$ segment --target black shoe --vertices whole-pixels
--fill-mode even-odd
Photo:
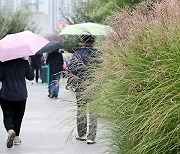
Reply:
[[[58,99],[58,95],[54,95],[54,98],[57,99]]]
[[[12,132],[11,133],[8,137],[7,141],[6,145],[7,143],[7,148],[11,148],[13,146],[13,142],[16,135],[16,133],[14,131]]]
[[[48,96],[49,98],[51,94],[48,94]]]
[[[53,98],[54,96],[54,94],[50,94],[50,96],[48,97]]]

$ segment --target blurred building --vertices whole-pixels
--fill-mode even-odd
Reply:
[[[6,10],[14,10],[14,1],[10,0],[0,0],[0,7],[5,7]]]
[[[4,8],[8,11],[15,11],[19,9],[23,6],[28,3],[28,0],[0,0],[0,8]]]
[[[71,4],[73,0],[29,0],[30,10],[33,10],[31,11],[42,13],[49,16],[50,28],[50,32],[54,32],[58,30],[58,24],[64,24],[66,20],[65,19],[63,15],[63,12],[70,13],[71,7],[72,6]]]
[[[36,25],[37,25],[37,29],[39,29],[39,32],[44,35],[50,33],[57,31],[58,25],[59,24],[63,24],[65,23],[65,19],[63,16],[62,12],[66,12],[66,15],[70,14],[72,5],[71,4],[73,0],[0,0],[0,8],[6,8],[4,9],[11,11],[15,11],[24,8],[24,10],[28,11],[33,14],[33,19]]]

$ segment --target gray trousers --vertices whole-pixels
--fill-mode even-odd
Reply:
[[[85,135],[87,135],[87,140],[92,140],[94,141],[96,136],[97,126],[97,115],[93,113],[92,112],[88,112],[87,102],[87,101],[84,100],[80,97],[82,97],[81,92],[76,92],[77,106],[77,127],[78,135],[81,137]],[[88,120],[89,122],[89,128],[88,125]],[[89,117],[88,114],[88,113],[89,113]],[[88,134],[87,132],[88,130]]]

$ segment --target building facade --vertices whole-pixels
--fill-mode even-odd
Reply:
[[[66,12],[66,14],[70,13],[71,8],[71,4],[73,0],[0,0],[0,8],[5,8],[6,10],[15,11],[24,8],[27,12],[27,10],[31,12],[32,12],[34,21],[37,25],[40,30],[41,28],[43,32],[41,33],[45,33],[45,30],[42,29],[46,29],[47,33],[51,33],[56,31],[58,30],[58,26],[59,22],[60,24],[65,22],[62,12]],[[47,22],[44,21],[48,20],[47,21]],[[36,17],[37,15],[37,19]]]

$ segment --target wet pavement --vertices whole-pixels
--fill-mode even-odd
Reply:
[[[73,91],[65,89],[65,81],[61,80],[60,84],[59,99],[50,99],[47,95],[47,84],[35,83],[27,82],[28,91],[29,95],[27,102],[26,110],[22,125],[20,136],[22,143],[21,145],[14,145],[11,149],[7,149],[6,146],[7,134],[3,126],[2,117],[2,112],[0,109],[0,154],[102,154],[107,153],[107,147],[108,143],[104,140],[103,136],[106,131],[103,131],[103,125],[100,123],[98,123],[98,128],[96,144],[91,145],[87,145],[85,141],[79,141],[75,139],[76,132],[76,112],[75,95]]]

